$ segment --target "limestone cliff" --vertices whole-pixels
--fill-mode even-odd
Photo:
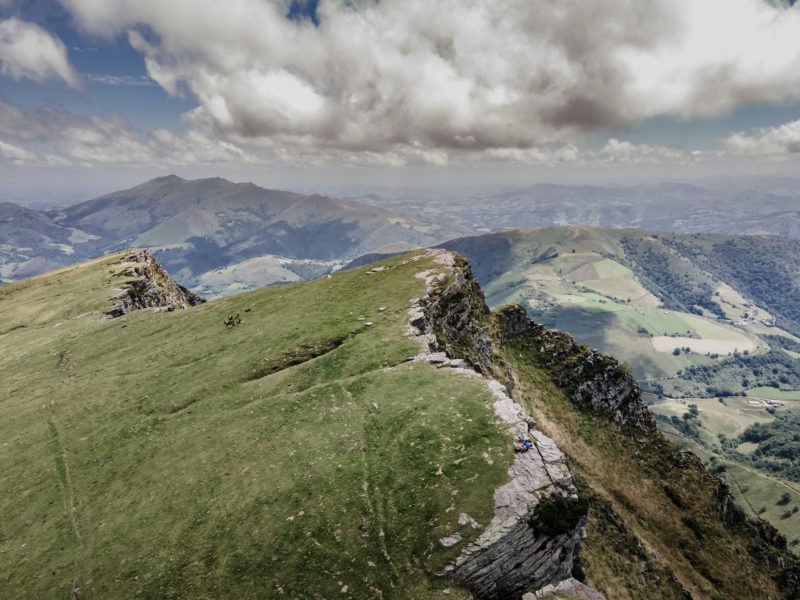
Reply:
[[[599,598],[732,598],[800,598],[798,560],[787,551],[785,538],[760,519],[749,519],[733,504],[724,481],[706,471],[698,457],[680,449],[657,432],[654,419],[642,401],[639,388],[627,370],[614,359],[579,344],[568,334],[547,329],[529,319],[523,307],[507,306],[491,314],[467,263],[457,255],[442,256],[443,269],[419,274],[428,281],[428,294],[416,301],[409,314],[413,332],[425,343],[424,359],[452,366],[465,364],[484,377],[496,393],[495,413],[512,436],[527,435],[535,442],[532,450],[515,455],[508,484],[495,491],[495,517],[476,541],[467,546],[443,574],[470,588],[476,598]],[[548,436],[539,428],[540,417]]]
[[[496,314],[497,334],[502,344],[512,338],[523,339],[530,341],[527,349],[537,357],[540,363],[555,374],[557,384],[565,390],[576,407],[598,414],[609,415],[614,425],[655,428],[655,420],[642,401],[639,386],[630,373],[620,365],[618,361],[593,349],[582,347],[568,334],[560,331],[550,330],[533,322],[528,316],[524,308],[518,305],[502,307]]]
[[[134,249],[121,260],[122,271],[116,276],[126,278],[123,285],[117,289],[117,292],[110,300],[116,304],[104,314],[112,318],[122,316],[134,310],[147,309],[166,312],[178,309],[184,309],[205,302],[203,298],[180,285],[165,271],[148,250]]]
[[[509,451],[518,439],[530,439],[531,450],[517,452],[509,472],[510,481],[495,491],[495,516],[476,541],[464,547],[455,562],[447,567],[444,574],[469,587],[477,598],[496,600],[509,598],[520,599],[523,594],[572,581],[573,559],[584,535],[588,506],[579,496],[564,454],[553,441],[536,428],[535,420],[510,395],[513,385],[513,373],[494,351],[488,308],[467,264],[450,254],[439,251],[438,258],[443,267],[437,272],[426,271],[418,274],[426,279],[429,292],[409,310],[411,333],[422,341],[424,352],[420,357],[440,365],[448,363],[469,364],[475,370],[461,369],[466,373],[478,373],[484,376],[496,399],[493,407],[498,419],[509,431]],[[460,538],[441,540],[446,545],[459,544]],[[587,587],[597,599],[603,596]]]

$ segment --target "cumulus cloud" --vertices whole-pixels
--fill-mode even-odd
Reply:
[[[719,155],[623,141],[621,130],[656,115],[689,118],[713,115],[747,104],[800,101],[800,6],[773,0],[565,0],[558,3],[480,0],[319,0],[317,20],[287,17],[290,0],[60,0],[82,30],[93,36],[122,36],[143,55],[149,78],[86,74],[86,81],[110,85],[159,85],[171,95],[195,98],[197,106],[183,116],[186,133],[138,130],[119,117],[81,117],[46,108],[28,113],[0,103],[0,138],[40,160],[95,164],[111,161],[127,164],[232,161],[310,165],[351,164],[374,166],[477,164],[481,161],[544,165],[579,163],[683,164],[718,159]],[[2,55],[2,71],[15,77],[77,79],[60,42],[33,24],[10,18],[16,28],[32,27],[58,48],[64,61],[59,69],[23,53],[28,63]],[[785,154],[792,145],[790,132],[764,131],[736,134],[723,141],[728,154]],[[597,140],[611,137],[603,147],[590,152]]]
[[[784,159],[792,155],[800,154],[800,119],[776,127],[762,128],[749,133],[743,132],[738,132],[731,135],[724,140],[724,146],[732,153],[737,155],[766,158]]]
[[[0,140],[0,157],[1,157],[11,164],[16,165],[31,163],[36,161],[36,156],[23,148]]]
[[[213,132],[213,126],[199,118],[189,121],[190,126],[184,134],[162,129],[141,131],[119,116],[82,116],[47,107],[27,112],[0,99],[0,163],[19,165],[69,165],[88,166],[117,165],[144,166],[156,164],[177,166],[234,164],[267,165],[278,163],[305,167],[312,166],[343,165],[381,167],[432,165],[438,166],[495,163],[553,166],[567,164],[668,164],[698,162],[706,157],[671,148],[632,143],[612,138],[599,150],[594,151],[571,144],[547,145],[525,148],[490,148],[463,154],[455,161],[443,150],[420,145],[398,144],[376,151],[368,150],[350,153],[314,144],[288,144],[280,136],[275,140],[238,144],[220,138]]]
[[[660,115],[689,117],[711,115],[751,102],[778,102],[800,99],[800,7],[764,0],[568,0],[556,3],[480,0],[404,0],[320,0],[319,23],[286,19],[288,0],[212,0],[61,0],[86,30],[96,35],[127,35],[132,45],[144,55],[149,76],[171,94],[193,94],[200,106],[189,116],[231,143],[261,145],[280,154],[350,152],[368,159],[384,153],[386,160],[429,160],[435,164],[471,153],[534,157],[542,146],[572,144],[584,137]]]
[[[634,144],[628,141],[621,141],[612,137],[601,150],[596,154],[596,158],[602,162],[636,164],[657,164],[684,163],[700,158],[696,152],[688,154],[678,149],[660,146],[653,146],[646,144]]]
[[[79,77],[67,58],[66,49],[61,41],[36,24],[13,18],[0,20],[0,74],[16,79],[26,78],[39,82],[52,78],[60,78],[73,87],[79,87]]]
[[[107,164],[130,165],[197,165],[230,162],[243,163],[254,162],[255,158],[236,145],[192,131],[182,134],[160,129],[142,132],[118,116],[102,117],[95,116],[87,117],[49,108],[42,108],[32,112],[26,112],[0,99],[0,162],[33,165],[68,165],[91,166]]]

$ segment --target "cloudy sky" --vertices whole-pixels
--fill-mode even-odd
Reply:
[[[334,181],[388,176],[400,181],[424,174],[455,178],[505,172],[554,179],[582,173],[691,175],[747,172],[794,173],[800,165],[800,4],[777,0],[306,0],[0,0],[0,176],[15,183],[123,178],[130,182],[166,172],[186,174],[233,174],[258,181],[327,178]]]

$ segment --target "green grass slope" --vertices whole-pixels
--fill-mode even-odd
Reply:
[[[702,456],[711,467],[725,473],[738,500],[754,514],[761,514],[788,536],[794,550],[800,549],[800,513],[786,514],[786,506],[777,503],[787,491],[791,497],[789,509],[800,503],[799,480],[781,472],[764,470],[753,447],[748,453],[737,451],[744,430],[755,422],[771,422],[779,415],[800,410],[800,363],[797,359],[797,312],[800,307],[800,247],[797,240],[763,236],[655,233],[634,229],[608,229],[573,226],[509,231],[443,243],[469,259],[492,307],[520,302],[537,321],[572,334],[577,340],[623,360],[645,388],[652,392],[647,400],[662,403],[654,407],[662,429]],[[717,397],[745,393],[749,397],[718,402]],[[785,406],[769,407],[759,399],[785,401]],[[699,418],[691,418],[691,404],[700,406]],[[796,444],[785,451],[796,458]]]
[[[613,379],[628,377],[615,361],[575,345],[569,336],[537,327],[506,326],[515,307],[505,307],[497,310],[493,326],[499,332],[501,357],[516,375],[515,397],[535,414],[543,431],[564,450],[579,481],[579,491],[593,510],[587,537],[581,549],[577,572],[593,587],[613,599],[698,598],[728,599],[796,597],[795,583],[797,563],[785,553],[786,542],[764,523],[750,520],[729,505],[727,487],[704,467],[696,455],[681,451],[655,429],[629,419],[621,423],[611,410],[589,409],[578,401],[589,381],[595,387],[593,398],[604,397],[608,402],[640,402],[637,389],[627,398]]]
[[[486,524],[492,513],[494,489],[507,480],[508,441],[492,416],[490,392],[479,380],[468,380],[423,363],[404,362],[419,349],[406,335],[408,299],[422,295],[425,283],[414,276],[428,260],[404,265],[399,258],[385,262],[386,270],[368,276],[363,268],[313,282],[259,290],[171,313],[134,312],[118,319],[105,319],[121,254],[0,287],[0,587],[5,598],[65,598],[75,582],[82,598],[440,598],[444,587],[454,588],[450,597],[464,597],[453,585],[434,576],[458,551],[438,544],[437,539],[458,530],[467,542],[479,532],[456,524],[461,511]],[[243,323],[226,329],[223,319],[239,310]]]

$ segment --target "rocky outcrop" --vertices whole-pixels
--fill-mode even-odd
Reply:
[[[497,312],[498,336],[501,342],[523,347],[537,356],[539,363],[553,373],[555,383],[565,391],[573,403],[580,409],[609,416],[612,423],[620,427],[626,426],[643,427],[649,429],[655,429],[655,420],[642,401],[639,386],[631,374],[617,360],[598,351],[581,346],[569,335],[559,331],[547,329],[533,322],[528,316],[524,308],[518,305],[504,307]]]
[[[587,505],[579,499],[564,455],[553,441],[535,428],[535,422],[520,405],[513,401],[499,382],[490,379],[489,385],[495,395],[494,412],[516,440],[520,435],[532,441],[532,449],[516,453],[509,471],[510,480],[494,492],[495,515],[478,539],[464,548],[454,564],[446,569],[449,575],[470,587],[477,597],[490,599],[517,598],[524,593],[571,577],[573,560],[582,539],[588,511]]]
[[[123,270],[116,274],[117,277],[123,277],[127,279],[110,300],[116,304],[104,314],[113,318],[122,316],[134,310],[149,309],[155,312],[166,312],[178,309],[186,309],[204,302],[203,298],[180,285],[163,269],[149,251],[141,249],[134,249],[119,262]]]
[[[479,287],[466,263],[458,257],[443,251],[429,251],[441,267],[417,273],[427,283],[427,292],[423,298],[413,299],[409,314],[409,334],[420,340],[423,352],[414,359],[424,360],[438,367],[449,367],[466,376],[483,376],[494,396],[493,409],[499,421],[509,431],[509,452],[524,439],[530,443],[530,449],[518,448],[509,471],[509,481],[494,492],[494,517],[475,541],[464,547],[456,560],[446,567],[444,574],[469,587],[478,599],[519,599],[525,593],[570,580],[575,556],[584,535],[584,526],[588,517],[588,505],[579,498],[564,455],[552,440],[536,429],[534,420],[510,395],[513,385],[513,373],[494,351],[491,337],[489,311]],[[439,541],[444,546],[454,546],[462,542],[460,536],[448,536]]]
[[[646,596],[654,590],[668,590],[664,597],[689,598],[705,586],[721,584],[713,569],[717,549],[709,540],[709,531],[737,541],[724,547],[729,560],[742,560],[741,566],[759,565],[748,577],[767,572],[769,578],[752,586],[759,594],[775,582],[781,595],[766,593],[756,597],[799,597],[800,569],[787,549],[786,541],[774,528],[759,519],[749,519],[732,501],[726,485],[706,471],[698,457],[675,447],[656,430],[654,420],[641,399],[639,387],[626,368],[611,357],[576,343],[570,335],[535,324],[520,306],[506,306],[491,315],[468,266],[457,256],[432,252],[440,266],[417,274],[427,282],[427,294],[411,303],[409,329],[423,344],[423,352],[414,358],[473,377],[483,377],[495,395],[494,412],[513,438],[526,435],[532,444],[528,451],[515,454],[507,483],[494,492],[494,517],[472,544],[460,537],[448,536],[439,542],[460,550],[460,554],[442,573],[470,588],[477,599],[578,598],[600,600],[604,596],[572,577],[583,578],[587,563],[573,567],[588,522],[594,540],[586,552],[598,553],[597,534],[604,549],[636,573],[631,589]],[[591,421],[630,452],[630,458],[646,479],[662,483],[661,492],[647,490],[648,498],[669,514],[664,519],[652,518],[650,523],[675,527],[683,545],[674,548],[692,564],[690,578],[652,549],[654,537],[627,525],[638,504],[614,489],[610,498],[597,492],[582,478],[574,476],[554,442],[542,434],[514,397],[543,377],[553,383],[579,412],[596,417]],[[617,511],[616,502],[626,510]]]
[[[573,578],[569,578],[554,585],[549,585],[534,593],[528,593],[523,596],[521,600],[563,600],[567,599],[576,600],[605,600],[604,596],[592,588]]]

